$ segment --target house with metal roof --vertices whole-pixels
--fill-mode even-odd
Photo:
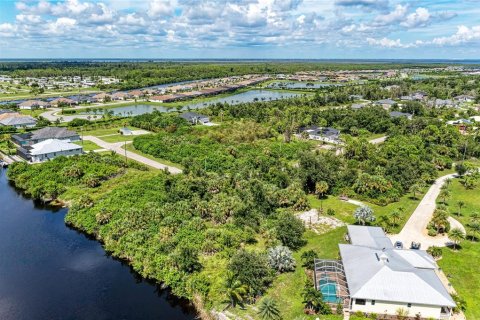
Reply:
[[[83,153],[83,148],[80,146],[71,142],[57,139],[50,139],[22,148],[17,149],[17,154],[27,160],[33,162],[41,162],[53,159],[59,156],[69,156],[81,154]]]
[[[389,114],[391,118],[400,118],[404,117],[408,119],[408,120],[412,120],[413,116],[412,114],[403,112],[395,111],[393,111],[389,113]]]
[[[180,117],[186,120],[192,124],[197,124],[208,125],[210,122],[209,117],[205,115],[200,114],[193,112],[188,112],[181,114]]]
[[[315,260],[314,280],[316,289],[321,291],[326,302],[335,303],[343,303],[344,309],[350,312],[357,312],[395,316],[399,309],[403,309],[409,317],[423,319],[450,319],[455,303],[438,275],[439,268],[435,261],[426,251],[407,249],[395,249],[381,228],[364,226],[348,226],[347,244],[339,244],[340,260]]]

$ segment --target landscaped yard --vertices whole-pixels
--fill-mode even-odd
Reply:
[[[76,144],[82,146],[84,151],[91,151],[99,149],[103,149],[102,148],[93,142],[86,140],[81,141],[73,142]]]
[[[467,301],[467,308],[466,315],[467,319],[480,319],[480,305],[478,302],[480,291],[480,275],[478,263],[480,260],[480,242],[474,242],[470,240],[463,240],[461,243],[461,249],[457,251],[447,248],[443,248],[443,257],[439,262],[440,267],[443,268],[446,275],[450,275],[450,280],[453,286],[461,297]],[[450,185],[451,197],[447,200],[449,212],[466,227],[468,233],[469,231],[467,224],[471,222],[471,215],[475,212],[480,214],[480,186],[473,189],[467,189],[461,184],[460,179],[453,179]],[[457,215],[459,209],[458,205],[458,201],[464,201],[464,206],[461,210],[460,216]]]

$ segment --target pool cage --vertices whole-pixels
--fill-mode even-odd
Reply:
[[[338,260],[329,260],[315,259],[314,262],[315,265],[314,270],[314,279],[315,289],[320,291],[323,294],[323,301],[335,306],[339,303],[343,304],[343,308],[349,308],[350,300],[349,293],[344,270],[342,262]]]

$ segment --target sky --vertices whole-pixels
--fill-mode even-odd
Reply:
[[[225,0],[112,0],[20,1],[0,0],[0,58],[23,58],[27,59],[46,58],[117,58],[170,59],[400,59],[480,59],[480,0]]]

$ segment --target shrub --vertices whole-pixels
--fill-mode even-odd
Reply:
[[[268,249],[268,260],[271,267],[275,270],[282,273],[282,272],[293,271],[295,268],[296,263],[294,258],[292,257],[292,253],[290,249],[286,247],[282,246],[276,246],[278,247]]]
[[[335,214],[335,210],[331,208],[328,208],[327,211],[327,215],[332,216],[336,215]]]
[[[442,255],[442,250],[441,248],[436,246],[433,246],[429,248],[428,247],[427,251],[432,257],[437,258],[441,257]]]
[[[276,228],[277,236],[283,245],[288,247],[294,250],[298,249],[305,244],[305,240],[302,239],[302,236],[305,230],[305,228],[302,221],[295,217],[292,213],[288,212],[283,212],[277,215]]]
[[[232,257],[228,267],[233,274],[233,277],[241,283],[247,285],[252,290],[255,295],[263,293],[273,279],[273,274],[267,259],[266,255],[247,251],[242,249]]]
[[[313,250],[309,250],[304,252],[303,252],[301,256],[302,262],[302,266],[310,270],[313,270],[314,268],[314,259],[317,258],[318,258],[318,254]]]

